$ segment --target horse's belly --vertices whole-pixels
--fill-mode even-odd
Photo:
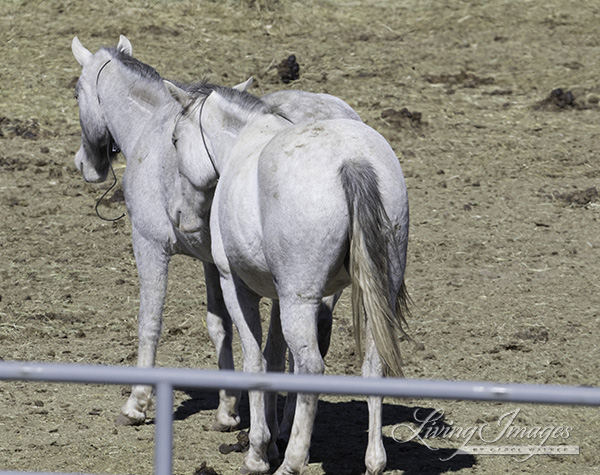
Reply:
[[[191,233],[183,232],[179,228],[174,227],[175,234],[177,238],[177,247],[176,251],[179,253],[194,257],[204,262],[212,263],[213,261],[211,250],[211,246],[210,233],[203,231]]]
[[[344,265],[339,268],[337,273],[328,279],[325,288],[324,292],[324,296],[332,295],[344,289],[350,285],[351,279],[349,274],[345,265]]]
[[[257,294],[265,298],[276,299],[278,298],[277,291],[275,287],[273,277],[271,273],[267,271],[265,272],[258,272],[256,267],[249,268],[244,266],[236,265],[233,269],[236,273],[246,284],[249,288]]]
[[[245,226],[236,226],[231,224],[239,221],[233,219],[228,221],[225,227],[222,240],[230,269],[236,274],[255,292],[259,295],[270,298],[276,298],[276,292],[272,273],[266,260],[262,246],[262,237],[260,233],[254,232],[250,223]]]
[[[276,279],[267,267],[265,261],[264,267],[258,268],[255,263],[249,266],[239,262],[234,265],[231,265],[231,269],[243,280],[250,289],[259,295],[266,298],[275,299],[279,298],[275,284]],[[343,265],[338,271],[328,279],[325,286],[322,290],[323,297],[334,294],[346,288],[351,282],[350,277],[345,267]]]

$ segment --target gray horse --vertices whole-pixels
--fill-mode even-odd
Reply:
[[[362,329],[366,325],[363,376],[401,375],[401,360],[397,337],[406,313],[407,296],[404,280],[408,234],[408,199],[403,175],[396,155],[382,136],[360,121],[345,119],[318,120],[296,123],[280,111],[254,96],[230,88],[200,87],[193,96],[175,85],[166,83],[184,111],[172,136],[181,161],[197,164],[197,181],[218,180],[211,207],[210,226],[213,258],[219,272],[224,301],[241,337],[245,372],[282,371],[284,364],[282,348],[288,347],[293,356],[295,373],[322,374],[324,367],[318,336],[318,320],[323,298],[352,284],[354,327],[359,355]],[[250,391],[250,446],[242,473],[266,473],[278,455],[276,443],[278,429],[274,395]],[[318,396],[299,393],[289,442],[278,474],[300,474],[306,467]],[[386,461],[381,432],[381,397],[369,397],[369,439],[365,459],[368,474],[382,474]],[[261,351],[261,322],[258,310],[260,297],[272,298],[280,310],[271,316],[270,336],[264,355]]]
[[[175,123],[181,112],[181,106],[166,89],[161,78],[155,70],[132,57],[132,45],[123,35],[116,48],[103,48],[93,55],[75,37],[72,43],[73,54],[83,69],[76,88],[82,134],[81,146],[74,161],[86,181],[100,182],[105,180],[119,148],[128,162],[123,182],[126,206],[132,223],[132,237],[140,284],[139,333],[138,367],[154,366],[162,322],[162,312],[166,294],[168,265],[172,255],[183,254],[195,257],[203,262],[207,291],[207,328],[217,351],[219,369],[233,369],[231,320],[224,304],[218,273],[212,258],[209,216],[216,185],[216,176],[209,161],[192,161],[177,151],[172,140]],[[342,101],[331,96],[294,91],[283,91],[267,96],[267,101],[296,121],[343,117],[360,120],[354,111]],[[118,419],[119,424],[138,424],[143,422],[152,396],[152,387],[135,386]],[[229,430],[240,424],[237,412],[239,393],[222,391],[213,426],[214,430]],[[320,305],[321,338],[323,351],[327,349],[334,297],[328,297]],[[282,428],[285,435],[293,417],[293,405],[288,405]],[[235,87],[243,90],[250,85],[248,81]],[[181,86],[193,91],[195,86]],[[278,305],[273,305],[273,311],[278,312]],[[194,147],[201,149],[201,141]]]

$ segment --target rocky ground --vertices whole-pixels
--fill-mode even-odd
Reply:
[[[0,359],[127,365],[135,364],[138,284],[127,219],[107,224],[96,217],[93,206],[108,186],[85,184],[72,164],[80,139],[77,105],[72,95],[79,71],[69,46],[75,34],[92,51],[128,35],[137,58],[155,67],[164,76],[190,82],[203,77],[229,86],[254,76],[257,96],[287,87],[334,94],[349,102],[367,123],[382,133],[397,153],[407,179],[411,208],[411,222],[407,284],[414,303],[409,324],[413,342],[403,342],[407,378],[469,380],[598,386],[599,264],[598,150],[600,145],[599,7],[590,1],[457,2],[377,1],[367,3],[334,1],[103,1],[94,2],[5,0],[0,25],[0,284]],[[597,473],[600,469],[598,450],[599,416],[597,408],[406,399],[385,401],[384,415],[389,474]],[[0,470],[151,474],[153,470],[153,418],[141,427],[117,427],[113,424],[128,387],[0,382]],[[205,298],[201,265],[188,258],[173,259],[164,333],[158,357],[161,366],[216,368],[215,355],[205,327]],[[180,474],[237,473],[243,453],[220,454],[219,445],[236,443],[237,434],[208,432],[217,400],[214,393],[176,392],[174,472]],[[363,399],[324,395],[320,401],[308,474],[358,474],[364,470],[367,412]],[[580,455],[541,455],[532,457],[451,455],[465,442],[465,437],[415,437],[420,418],[438,409],[444,427],[480,428],[493,445],[541,445],[541,428],[563,428],[544,443],[580,446]],[[351,330],[350,305],[346,294],[336,309],[327,374],[359,374]],[[278,65],[293,53],[299,65],[298,78],[284,84]],[[101,207],[103,214],[119,216],[125,209],[118,189]],[[500,432],[506,424],[528,430],[527,436],[509,438]],[[243,429],[249,421],[246,402],[242,407]],[[121,157],[116,165],[119,178],[126,164]]]

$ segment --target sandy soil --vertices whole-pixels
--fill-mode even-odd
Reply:
[[[97,219],[93,206],[108,185],[85,185],[72,164],[79,142],[78,110],[72,94],[79,71],[69,45],[75,34],[93,51],[104,45],[115,45],[120,33],[129,36],[137,58],[155,67],[162,75],[190,82],[202,77],[230,86],[254,75],[258,95],[287,87],[334,94],[349,102],[367,123],[382,133],[396,150],[406,175],[412,207],[407,283],[414,302],[410,328],[414,343],[403,343],[407,377],[599,386],[599,287],[597,273],[600,256],[598,188],[600,6],[584,1],[477,2],[379,1],[369,2],[315,1],[100,1],[96,2],[4,0],[0,24],[0,290],[0,359],[128,365],[135,363],[138,284],[127,219],[108,224]],[[598,473],[600,420],[597,408],[404,399],[386,401],[384,415],[389,474]],[[153,472],[153,420],[140,427],[116,427],[114,421],[128,387],[0,382],[0,469],[76,472],[149,474]],[[175,258],[173,263],[159,361],[162,366],[216,368],[203,317],[206,310],[201,265],[187,258]],[[364,400],[327,396],[320,401],[308,474],[356,474],[364,471],[367,411]],[[244,454],[219,454],[219,444],[236,442],[236,434],[207,432],[217,401],[215,393],[176,392],[174,474],[200,474],[203,462],[220,474],[236,474]],[[514,456],[451,456],[465,438],[416,439],[417,419],[438,409],[447,428],[485,427],[488,440],[499,435],[503,423],[529,430],[527,437],[500,437],[494,445],[541,444],[532,428],[561,428],[544,445],[578,445],[580,455],[539,455],[524,461]],[[358,374],[359,366],[354,355],[347,295],[336,310],[327,374]],[[278,77],[276,65],[292,53],[298,58],[300,78],[286,85]],[[101,208],[104,214],[117,216],[125,210],[117,192]],[[243,426],[248,424],[247,404],[242,407]],[[125,166],[122,157],[116,167],[120,177]]]

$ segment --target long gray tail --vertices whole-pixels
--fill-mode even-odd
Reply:
[[[397,294],[393,296],[389,274],[390,270],[397,267],[397,263],[391,261],[397,254],[389,251],[395,240],[392,224],[383,206],[377,175],[373,167],[368,162],[350,161],[343,164],[339,170],[349,209],[351,225],[350,244],[350,272],[352,284],[352,301],[354,333],[358,355],[362,355],[361,335],[366,317],[369,321],[375,345],[382,362],[385,375],[402,376],[402,360],[398,340],[398,332],[406,335],[403,327],[406,323],[405,317],[408,313],[409,297],[403,280]]]

